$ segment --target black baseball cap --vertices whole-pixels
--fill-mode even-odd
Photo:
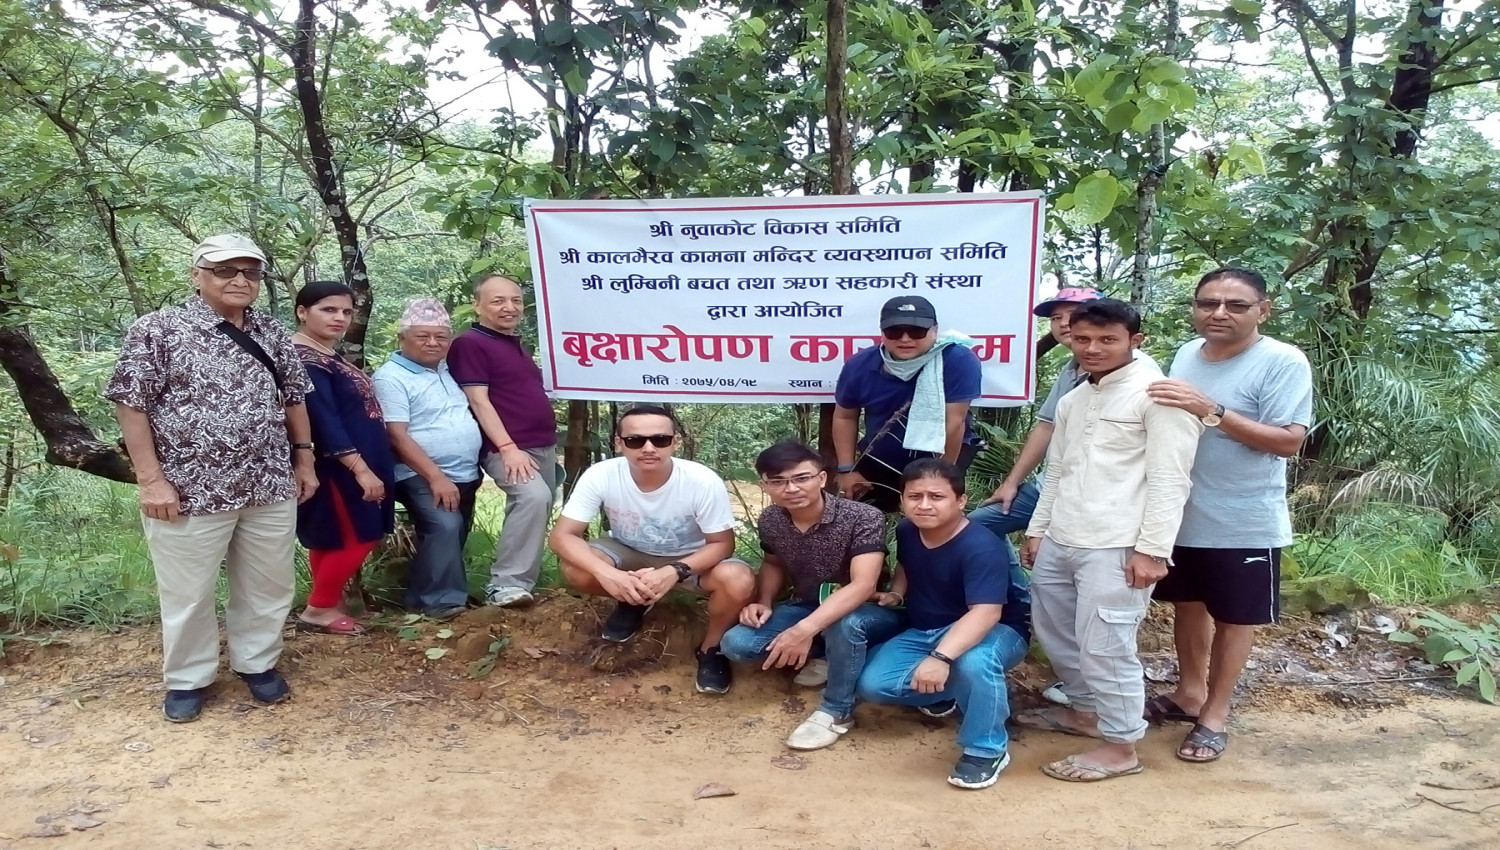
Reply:
[[[881,309],[880,326],[882,330],[895,326],[911,326],[921,328],[932,328],[938,323],[934,306],[925,298],[918,296],[900,296],[888,300]]]

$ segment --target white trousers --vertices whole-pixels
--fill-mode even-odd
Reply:
[[[219,640],[215,590],[221,563],[226,565],[229,590],[225,619],[231,668],[240,673],[260,673],[275,667],[283,648],[282,632],[293,601],[296,500],[194,517],[180,517],[172,523],[143,517],[143,525],[156,576],[161,610],[164,676],[167,689],[196,689],[212,684],[218,671]]]
[[[1150,602],[1150,588],[1138,589],[1128,586],[1124,570],[1132,548],[1086,549],[1064,546],[1043,537],[1031,575],[1033,630],[1076,710],[1098,713],[1099,729],[1105,741],[1128,744],[1143,737],[1147,727],[1144,715],[1145,691],[1142,666],[1137,653],[1136,633]]]

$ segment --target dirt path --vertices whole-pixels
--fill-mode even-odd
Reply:
[[[1494,848],[1500,845],[1500,710],[1470,701],[1413,696],[1400,706],[1352,711],[1314,700],[1315,711],[1248,706],[1236,718],[1228,756],[1215,765],[1191,766],[1171,756],[1186,727],[1153,730],[1144,743],[1145,774],[1091,786],[1065,785],[1042,775],[1037,766],[1075,750],[1077,739],[1023,731],[1012,743],[1013,763],[993,789],[961,792],[943,781],[956,755],[951,724],[881,707],[860,707],[859,726],[834,748],[787,761],[780,741],[816,700],[816,691],[797,691],[781,676],[742,674],[732,695],[716,701],[693,694],[680,629],[663,629],[641,645],[666,649],[666,656],[606,657],[589,639],[596,615],[584,604],[557,598],[519,616],[475,612],[444,641],[427,625],[420,639],[296,637],[284,663],[298,695],[291,703],[268,709],[252,706],[239,685],[221,681],[202,720],[182,727],[162,722],[154,630],[112,636],[70,634],[67,645],[38,648],[0,668],[0,847],[251,848],[739,848],[1127,848]],[[459,651],[481,652],[493,634],[511,641],[490,674],[471,680]],[[736,796],[694,800],[693,791],[709,781],[728,785]],[[447,658],[429,662],[425,648],[457,643]],[[594,667],[637,668],[608,675]]]

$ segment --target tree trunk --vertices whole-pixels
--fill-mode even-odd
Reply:
[[[845,96],[845,73],[847,62],[847,0],[829,0],[827,7],[827,41],[825,109],[827,115],[829,138],[830,188],[833,195],[853,194],[851,135],[847,123]],[[819,404],[819,437],[818,448],[829,466],[836,466],[832,436],[832,419],[834,404]],[[829,485],[833,486],[833,477],[829,476]]]
[[[853,195],[851,138],[847,120],[845,97],[845,74],[847,62],[847,0],[829,0],[827,7],[827,38],[825,108],[828,121],[831,194]]]
[[[31,421],[41,435],[46,446],[46,460],[51,464],[77,469],[112,480],[134,483],[135,474],[127,458],[116,448],[100,441],[76,410],[23,324],[15,322],[10,314],[16,306],[16,289],[7,276],[4,249],[0,246],[0,364],[15,384],[18,395]]]
[[[295,74],[295,94],[302,116],[312,162],[318,194],[329,216],[339,243],[344,280],[354,292],[355,312],[341,344],[345,354],[357,367],[365,366],[364,346],[373,301],[371,288],[357,227],[349,209],[341,175],[334,162],[333,147],[324,122],[321,91],[317,88],[316,37],[318,24],[316,16],[317,0],[300,0],[296,37],[291,46],[291,58]]]

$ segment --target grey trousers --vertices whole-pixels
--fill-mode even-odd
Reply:
[[[141,518],[157,581],[162,623],[164,680],[168,689],[198,689],[213,683],[219,664],[219,638],[215,588],[221,564],[225,564],[229,590],[225,620],[231,668],[242,673],[261,673],[275,667],[283,648],[282,631],[293,602],[296,500],[168,521]]]
[[[534,587],[538,577],[556,485],[556,446],[524,450],[537,462],[538,469],[530,480],[515,485],[506,483],[504,466],[499,452],[487,454],[481,463],[484,469],[506,496],[503,520],[487,590],[516,587],[530,592]]]
[[[1068,547],[1044,537],[1037,554],[1031,577],[1033,630],[1061,681],[1074,709],[1098,713],[1100,732],[1106,741],[1129,744],[1143,737],[1148,726],[1143,718],[1145,698],[1143,668],[1137,654],[1136,633],[1150,601],[1150,588],[1136,589],[1127,585],[1124,568],[1133,550],[1129,548],[1087,549]]]

